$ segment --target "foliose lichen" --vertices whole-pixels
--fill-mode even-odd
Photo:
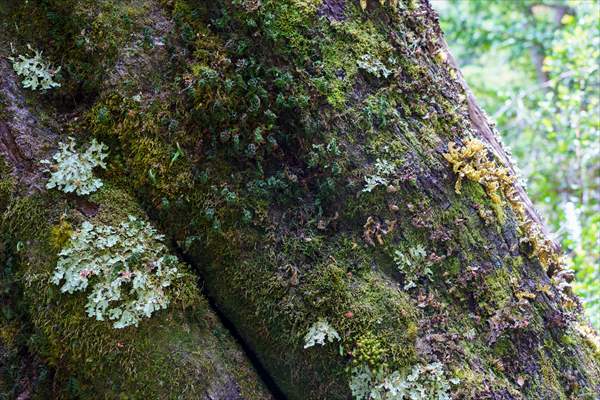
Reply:
[[[93,177],[93,169],[98,166],[102,168],[107,168],[104,160],[108,155],[106,152],[107,146],[93,139],[86,151],[82,153],[77,151],[75,147],[75,140],[70,137],[68,143],[59,143],[59,151],[52,157],[53,161],[43,160],[42,163],[50,165],[51,176],[46,185],[46,189],[51,189],[56,187],[66,193],[74,192],[79,195],[86,195],[94,192],[103,185],[101,179]]]
[[[375,165],[375,173],[371,175],[365,177],[365,186],[362,191],[365,192],[370,192],[378,186],[387,186],[389,182],[389,177],[395,173],[395,167],[393,163],[384,159],[377,159]]]
[[[315,344],[319,344],[323,346],[328,342],[338,341],[341,339],[338,333],[325,319],[320,319],[313,324],[307,333],[305,337],[305,342],[304,349],[314,346]]]
[[[376,58],[369,54],[363,54],[357,62],[357,66],[362,69],[379,78],[388,78],[392,74],[392,70],[391,70],[380,60]],[[395,60],[389,58],[388,62],[393,65],[395,64]]]
[[[34,55],[29,57],[20,54],[17,58],[9,57],[12,63],[14,71],[19,75],[23,77],[22,84],[24,88],[28,88],[32,90],[46,90],[59,87],[62,85],[53,79],[58,72],[60,71],[61,67],[55,69],[49,64],[42,59],[42,52],[34,49],[29,45],[27,45],[28,49],[34,52]]]
[[[461,381],[456,378],[447,379],[442,363],[437,362],[429,364],[415,364],[409,374],[402,374],[397,370],[387,375],[381,371],[373,372],[367,364],[353,369],[350,386],[354,400],[451,400],[450,393],[451,384],[456,385]]]
[[[92,286],[86,306],[87,315],[101,321],[107,318],[114,321],[113,328],[123,328],[133,325],[137,326],[142,318],[150,318],[153,312],[167,308],[171,299],[166,289],[180,277],[180,264],[175,256],[168,254],[168,249],[162,242],[164,237],[145,221],[129,215],[128,219],[117,226],[95,225],[86,221],[72,236],[69,242],[58,254],[59,258],[51,282],[57,285],[62,283],[61,292],[71,294],[78,291],[83,291]]]
[[[418,279],[424,276],[431,280],[433,273],[430,267],[430,262],[427,258],[427,254],[424,247],[419,244],[409,249],[407,254],[398,249],[394,250],[393,256],[397,269],[404,274],[405,280],[404,289],[407,290],[416,287],[416,283]]]

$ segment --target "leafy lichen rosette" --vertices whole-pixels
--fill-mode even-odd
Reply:
[[[168,289],[180,276],[180,264],[175,256],[169,254],[162,237],[150,224],[130,215],[127,220],[117,226],[94,225],[86,220],[60,252],[52,281],[56,286],[62,283],[61,290],[64,294],[91,289],[86,306],[88,316],[101,320],[112,319],[114,328],[124,328],[132,325],[136,326],[143,317],[149,318],[155,311],[167,308],[170,300]]]

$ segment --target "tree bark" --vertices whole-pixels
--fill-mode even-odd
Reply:
[[[558,251],[515,176],[512,165],[493,128],[475,102],[444,44],[435,14],[426,1],[374,2],[334,0],[151,1],[95,2],[73,0],[12,4],[7,20],[30,15],[37,30],[24,27],[12,34],[19,43],[34,42],[65,69],[63,88],[31,98],[52,116],[58,129],[76,133],[81,142],[96,138],[110,146],[109,168],[101,176],[117,193],[131,192],[202,279],[208,295],[273,382],[272,394],[292,399],[352,399],[350,381],[367,367],[373,372],[369,390],[375,391],[387,376],[405,377],[413,370],[443,364],[444,391],[457,399],[595,399],[600,388],[600,355],[595,336],[582,316],[580,302],[568,289],[569,274],[561,267]],[[77,201],[59,195],[21,199],[24,214],[35,201],[52,201],[60,205],[33,216],[45,225],[57,223],[64,203],[77,210]],[[335,330],[340,339],[306,348],[307,335],[319,320]],[[37,181],[39,174],[6,146],[0,150],[16,175]],[[40,256],[50,269],[54,260],[45,247],[35,245],[20,256],[25,274]],[[176,322],[161,332],[164,346],[178,346],[182,326]],[[130,332],[131,340],[154,340],[153,321]],[[99,193],[102,215],[119,214],[119,204]],[[231,354],[207,358],[233,375]],[[31,239],[13,222],[10,226],[12,245]],[[79,321],[93,331],[110,332],[110,328],[94,321]],[[191,332],[191,341],[202,341],[209,331]],[[64,362],[77,376],[76,359],[70,356]],[[62,342],[68,354],[74,348],[69,335]],[[249,373],[240,387],[258,379]],[[42,291],[46,282],[39,280],[34,293]],[[29,315],[35,327],[43,316]],[[49,15],[61,15],[59,26]],[[430,391],[433,383],[418,381]],[[38,303],[25,293],[25,302]],[[207,398],[232,398],[219,394]]]
[[[174,300],[169,309],[136,328],[114,329],[111,322],[92,319],[85,315],[85,296],[62,294],[50,281],[57,259],[58,248],[52,243],[55,230],[63,222],[119,223],[131,215],[145,219],[145,214],[130,194],[120,188],[106,185],[89,199],[46,192],[41,161],[50,157],[61,137],[48,126],[57,126],[57,121],[41,121],[26,105],[34,99],[24,97],[11,66],[4,58],[8,54],[3,47],[0,53],[0,100],[2,116],[0,120],[0,243],[1,286],[0,301],[3,313],[0,323],[0,397],[26,400],[34,398],[101,398],[268,399],[272,398],[239,345],[224,326],[199,291],[194,278],[181,282],[185,298]]]

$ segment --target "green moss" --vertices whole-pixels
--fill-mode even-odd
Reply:
[[[321,41],[319,50],[322,56],[323,68],[323,76],[328,85],[325,94],[331,106],[339,109],[343,108],[349,95],[359,71],[356,61],[366,54],[376,59],[380,59],[387,63],[392,51],[391,47],[380,32],[374,25],[373,21],[365,21],[352,20],[345,22],[332,22],[328,28],[324,29],[324,36],[325,40]]]
[[[292,0],[283,2],[277,1],[267,1],[263,6],[262,13],[266,13],[268,25],[266,27],[265,32],[272,41],[279,47],[286,47],[286,52],[292,57],[299,60],[301,66],[309,61],[311,56],[312,39],[306,28],[314,24],[318,5],[321,2],[317,0]]]
[[[507,268],[499,268],[494,270],[491,274],[485,275],[484,282],[486,288],[484,297],[486,302],[485,307],[489,307],[489,311],[495,310],[503,308],[509,304],[513,297],[512,290],[513,284],[512,280],[513,278]],[[485,305],[481,304],[479,305],[483,306]]]
[[[30,43],[35,47],[44,50],[44,54],[57,64],[60,59],[62,70],[58,78],[62,86],[56,93],[64,95],[88,97],[94,95],[105,78],[104,71],[114,63],[120,50],[129,39],[134,27],[144,23],[143,17],[148,11],[146,2],[140,0],[122,1],[109,0],[95,1],[69,0],[52,0],[43,2],[29,2],[9,1],[8,16],[11,20],[28,21],[28,24],[8,25],[9,29],[14,30],[11,34],[17,48]]]
[[[15,188],[15,184],[14,180],[10,174],[11,172],[1,156],[0,157],[0,212],[4,211],[4,210],[8,205],[13,192]]]
[[[383,361],[384,359],[385,350],[382,346],[380,340],[371,333],[368,333],[357,339],[352,355],[352,364],[358,367],[365,364],[373,371],[386,370],[388,365]]]
[[[493,350],[495,355],[501,358],[499,359],[507,358],[513,355],[515,350],[509,338],[502,338],[494,344]]]
[[[557,376],[556,371],[554,367],[548,358],[548,356],[544,354],[540,361],[540,371],[541,377],[539,385],[546,388],[549,393],[561,393],[562,389],[562,385]],[[560,398],[568,398],[564,396]]]
[[[66,221],[62,220],[59,224],[56,225],[51,228],[50,244],[54,249],[59,250],[67,243],[74,231],[72,225]]]

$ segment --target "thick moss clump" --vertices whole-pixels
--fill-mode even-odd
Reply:
[[[0,157],[0,212],[4,211],[8,205],[13,194],[15,185],[15,181],[8,166],[6,164],[3,158]]]
[[[118,53],[132,37],[133,32],[139,32],[137,39],[146,46],[153,46],[152,32],[143,30],[151,10],[149,2],[134,0],[128,1],[116,0],[86,1],[72,0],[49,0],[15,1],[9,0],[0,10],[6,17],[3,26],[6,36],[12,39],[14,51],[21,55],[26,49],[27,44],[42,50],[49,61],[61,66],[61,71],[55,78],[61,85],[59,89],[54,89],[47,94],[60,109],[73,108],[93,99],[104,81],[103,72],[114,65]]]

